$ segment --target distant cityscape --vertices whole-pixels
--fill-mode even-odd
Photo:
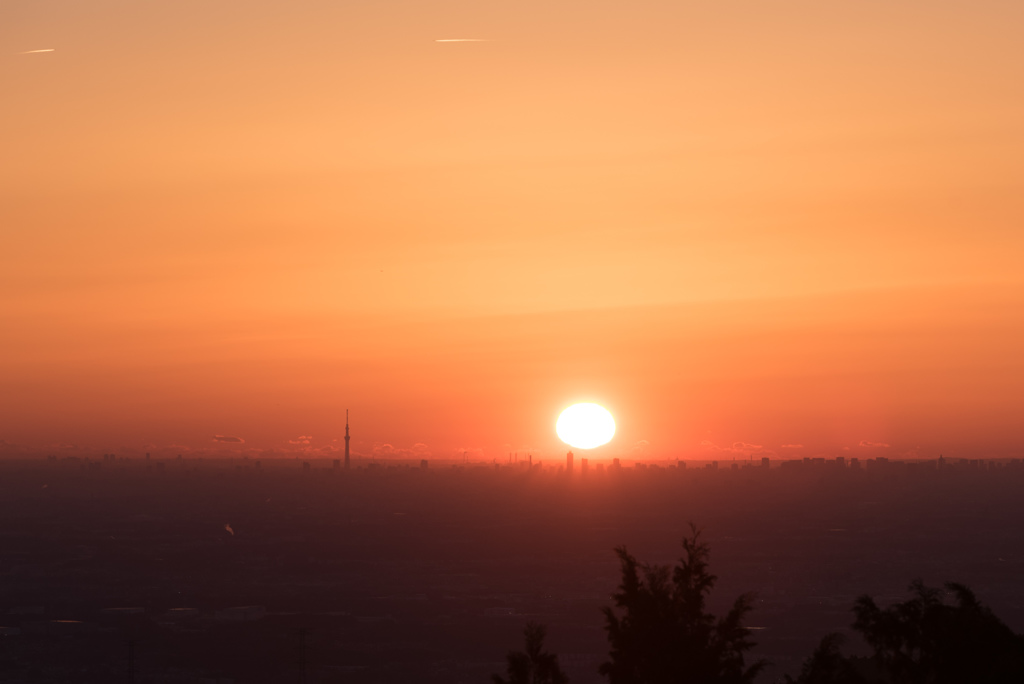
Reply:
[[[107,453],[93,457],[48,455],[46,461],[97,469],[103,464],[114,466],[143,462],[148,470],[163,471],[170,465],[193,468],[202,463],[246,469],[259,469],[264,466],[300,463],[303,471],[379,469],[441,468],[507,471],[562,472],[584,476],[626,471],[706,471],[783,469],[788,470],[812,469],[881,472],[958,469],[990,470],[1024,468],[1024,458],[967,459],[946,457],[893,459],[886,457],[865,458],[840,456],[832,457],[775,458],[769,457],[723,460],[672,459],[652,460],[612,458],[593,463],[587,458],[580,458],[578,471],[574,452],[568,451],[564,464],[554,459],[534,461],[531,453],[521,460],[511,454],[505,462],[446,458],[415,459],[366,457],[358,455],[351,459],[346,453],[345,459],[285,457],[274,458],[185,456],[151,459],[148,453],[141,459]],[[7,459],[13,462],[23,461],[30,462],[34,459]]]
[[[601,683],[596,667],[607,654],[599,611],[619,582],[613,548],[624,545],[647,561],[672,563],[689,520],[705,528],[720,585],[711,599],[724,602],[747,590],[759,596],[750,620],[758,646],[754,653],[774,663],[759,682],[794,673],[822,633],[849,630],[851,602],[863,592],[896,599],[912,579],[966,582],[1017,631],[1024,627],[1024,498],[1024,464],[1019,460],[793,459],[695,463],[593,463],[583,458],[485,463],[414,459],[405,461],[334,460],[134,458],[99,453],[97,457],[0,460],[0,680],[7,682],[125,682],[130,668],[137,682],[283,682],[367,682],[480,682],[503,670],[506,651],[518,644],[526,620],[542,622],[573,683]]]

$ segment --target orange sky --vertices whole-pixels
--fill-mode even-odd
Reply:
[[[932,2],[354,2],[7,0],[0,9],[0,433],[7,450],[55,451],[57,444],[128,453],[222,449],[330,452],[343,432],[345,406],[353,409],[355,451],[450,457],[464,450],[487,460],[516,450],[553,458],[564,451],[552,429],[559,409],[576,400],[597,400],[616,414],[620,433],[590,457],[701,458],[827,455],[1018,456],[1024,443],[1024,54],[1020,49],[1024,5],[1016,1]],[[240,437],[244,446],[213,442],[214,435]],[[447,38],[481,38],[487,42],[438,43]]]

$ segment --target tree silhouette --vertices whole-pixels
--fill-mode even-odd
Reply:
[[[841,634],[832,633],[825,636],[818,645],[810,658],[803,664],[799,677],[795,680],[787,675],[784,681],[788,684],[865,684],[867,680],[858,670],[851,659],[844,657],[840,651],[840,647],[844,640]]]
[[[873,650],[873,659],[843,658],[839,651],[838,635],[828,635],[806,663],[796,680],[786,677],[791,684],[1004,684],[1024,681],[1024,637],[1014,633],[986,607],[980,604],[973,593],[965,586],[953,583],[945,585],[946,591],[925,586],[918,580],[911,584],[912,598],[884,609],[878,607],[870,596],[861,596],[853,606],[856,619],[853,626]],[[945,602],[945,592],[952,596],[953,604]]]
[[[568,684],[568,678],[560,668],[555,654],[543,651],[543,642],[546,635],[546,628],[540,624],[529,622],[524,629],[525,645],[525,652],[510,651],[507,656],[507,681],[497,674],[493,675],[493,684]]]
[[[615,608],[606,607],[604,611],[610,647],[610,661],[601,665],[600,671],[613,684],[745,684],[752,681],[765,665],[761,660],[746,667],[743,654],[754,646],[742,621],[752,607],[752,595],[745,594],[739,597],[724,618],[718,619],[706,610],[706,599],[718,579],[708,571],[709,546],[700,540],[700,531],[691,523],[691,535],[683,539],[684,556],[676,567],[641,564],[622,547],[615,549],[622,567],[622,583],[614,596]]]
[[[873,649],[876,660],[892,681],[935,684],[969,682],[980,684],[1024,681],[1024,638],[1014,633],[986,607],[982,606],[968,587],[953,583],[945,585],[954,600],[953,606],[944,602],[942,590],[926,587],[918,580],[910,585],[915,597],[882,610],[869,595],[858,599],[854,608],[856,619],[854,626]]]

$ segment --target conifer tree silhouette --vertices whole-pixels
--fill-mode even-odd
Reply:
[[[560,668],[556,655],[543,651],[543,642],[546,635],[546,628],[540,624],[529,622],[524,629],[525,651],[510,651],[507,656],[507,681],[497,674],[493,675],[493,684],[568,684],[568,678]]]
[[[766,664],[761,660],[747,667],[744,654],[754,646],[742,621],[752,608],[752,594],[740,595],[724,618],[717,618],[706,610],[706,599],[718,579],[708,571],[709,546],[701,540],[699,530],[691,523],[691,534],[683,539],[684,556],[676,567],[641,564],[623,547],[616,549],[622,568],[622,583],[614,597],[616,607],[606,607],[604,611],[610,649],[610,660],[600,666],[600,671],[613,684],[746,684],[752,681]]]

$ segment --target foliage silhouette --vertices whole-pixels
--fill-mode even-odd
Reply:
[[[910,585],[915,597],[883,610],[868,595],[858,599],[854,609],[856,619],[854,626],[873,649],[876,660],[893,681],[934,684],[961,682],[1024,682],[1024,638],[1015,634],[986,607],[982,606],[967,587],[952,582],[945,587],[954,599],[954,606],[944,603],[941,589],[927,588],[918,580]]]
[[[880,609],[870,596],[861,596],[854,605],[855,621],[853,625],[873,650],[871,661],[840,656],[836,635],[829,635],[805,664],[798,679],[788,681],[797,684],[963,684],[1000,684],[1024,681],[1024,637],[1014,633],[986,607],[980,604],[973,593],[965,586],[953,583],[944,586],[953,599],[952,605],[944,601],[944,591],[915,582],[911,584],[912,599]]]
[[[753,596],[747,593],[739,597],[724,618],[718,619],[706,610],[706,599],[718,579],[708,569],[709,546],[700,540],[700,531],[691,523],[691,534],[683,539],[684,556],[675,568],[641,564],[622,547],[615,549],[622,567],[622,583],[614,596],[615,608],[606,607],[604,611],[610,649],[610,661],[601,665],[600,671],[613,684],[745,684],[752,681],[765,665],[762,660],[746,667],[744,654],[754,646],[742,621],[752,607]]]
[[[864,684],[868,681],[857,666],[857,661],[844,657],[839,650],[844,640],[841,634],[832,633],[825,636],[818,645],[810,658],[803,664],[799,677],[795,680],[787,675],[784,680],[788,684]]]
[[[560,668],[555,654],[543,651],[543,642],[546,635],[546,628],[540,624],[529,622],[524,629],[525,651],[510,651],[507,656],[507,681],[497,674],[493,675],[493,684],[568,684],[568,678]]]

